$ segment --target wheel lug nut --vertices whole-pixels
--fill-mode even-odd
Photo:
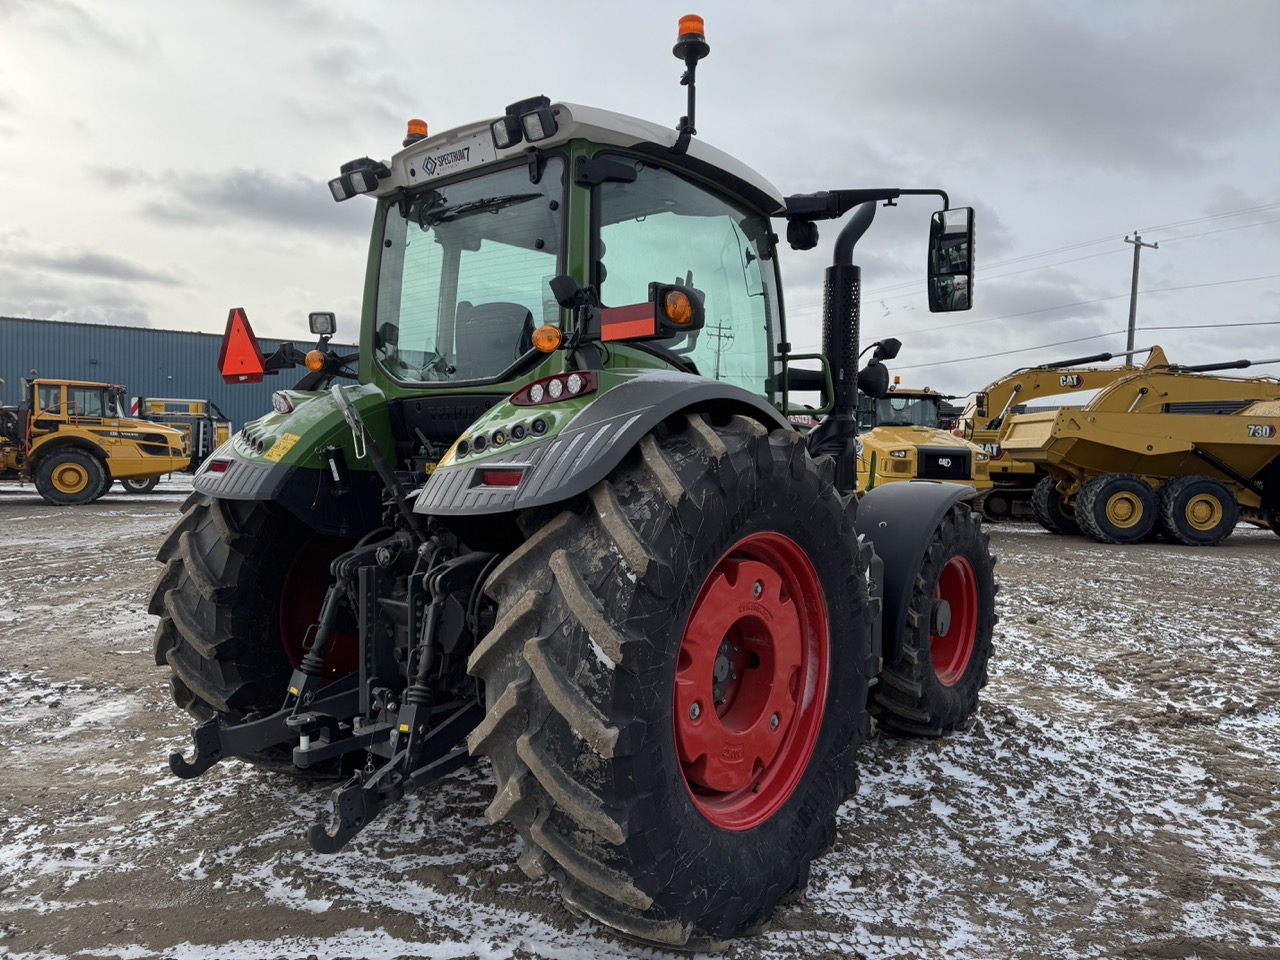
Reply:
[[[692,720],[697,720],[701,712],[701,707],[699,702],[694,702],[690,708],[689,715]]]
[[[764,589],[762,581],[755,581],[752,590],[754,598],[758,599],[762,596]]]
[[[780,724],[780,719],[779,715],[775,713],[771,716],[770,723],[770,729],[776,731]]]

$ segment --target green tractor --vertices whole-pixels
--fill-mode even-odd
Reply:
[[[391,161],[354,160],[329,184],[336,200],[367,193],[376,201],[358,359],[327,349],[333,315],[312,315],[322,345],[306,357],[310,373],[203,463],[182,517],[158,553],[166,566],[153,595],[157,663],[169,667],[174,700],[195,718],[191,759],[170,757],[173,772],[191,778],[232,756],[266,768],[345,778],[332,794],[332,811],[308,835],[316,852],[335,852],[397,800],[479,757],[488,757],[496,787],[488,818],[511,823],[524,842],[518,865],[531,877],[554,875],[569,908],[644,942],[695,949],[759,928],[781,899],[805,887],[811,860],[834,841],[837,808],[856,790],[855,756],[873,718],[897,733],[933,736],[965,725],[986,682],[994,619],[993,558],[961,485],[895,483],[856,499],[857,389],[883,394],[889,376],[878,360],[858,374],[860,272],[851,255],[880,203],[937,190],[840,190],[786,198],[750,168],[694,138],[694,71],[708,49],[699,18],[685,18],[674,52],[685,64],[689,109],[676,130],[601,110],[533,97],[493,119],[429,136],[419,120]],[[774,224],[783,219],[793,248],[815,247],[818,223],[853,211],[828,270],[823,354],[803,370],[786,342]],[[223,376],[251,380],[302,355],[293,347],[264,360],[241,310],[229,318]],[[822,391],[821,423],[803,434],[789,422],[793,394]],[[972,270],[951,257],[947,283]]]

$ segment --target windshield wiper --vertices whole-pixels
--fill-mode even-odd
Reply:
[[[544,197],[540,192],[511,194],[465,202],[451,207],[420,205],[418,223],[424,229],[437,223],[454,221],[466,216],[481,212],[495,212],[500,209]]]

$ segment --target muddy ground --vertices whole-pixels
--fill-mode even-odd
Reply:
[[[933,743],[875,734],[863,752],[863,786],[841,809],[837,845],[816,863],[805,897],[781,909],[764,934],[734,943],[724,957],[1231,958],[1280,957],[1280,537],[1244,526],[1222,547],[1198,550],[1159,543],[1112,548],[1011,523],[992,531],[1001,587],[996,660],[978,719],[967,732]],[[561,908],[552,881],[530,882],[514,865],[519,843],[509,827],[489,828],[482,815],[491,791],[486,767],[472,767],[393,809],[337,856],[310,854],[304,830],[324,812],[327,791],[230,763],[193,782],[170,777],[165,757],[185,745],[189,721],[169,702],[165,671],[153,665],[146,600],[158,570],[153,555],[187,491],[170,482],[148,496],[117,494],[82,508],[49,508],[29,488],[0,490],[0,958],[511,957],[656,957]]]

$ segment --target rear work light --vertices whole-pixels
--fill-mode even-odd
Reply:
[[[517,406],[530,406],[556,402],[593,393],[598,389],[596,373],[592,371],[576,371],[541,379],[528,385],[510,397],[510,402]]]

